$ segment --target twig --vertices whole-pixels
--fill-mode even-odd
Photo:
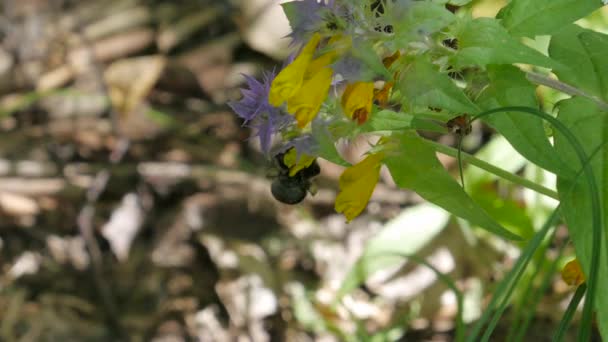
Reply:
[[[591,100],[598,105],[598,107],[604,111],[608,111],[608,104],[598,97],[590,94],[582,90],[562,82],[558,80],[553,79],[540,74],[531,72],[526,72],[526,78],[531,82],[539,85],[543,85],[548,87],[562,92],[569,95],[575,96],[579,96],[587,98]]]

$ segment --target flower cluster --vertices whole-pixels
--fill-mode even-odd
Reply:
[[[229,104],[237,115],[256,130],[263,152],[270,157],[280,154],[291,176],[310,165],[318,157],[326,157],[322,142],[353,138],[370,119],[378,107],[386,106],[389,102],[395,74],[388,71],[392,64],[401,56],[399,51],[383,47],[375,48],[369,43],[374,40],[381,41],[387,33],[378,29],[377,20],[378,16],[377,7],[371,6],[369,1],[303,0],[282,4],[292,26],[291,43],[298,51],[288,59],[289,63],[277,73],[265,73],[261,81],[245,75],[248,88],[242,90],[243,98]],[[359,215],[365,208],[377,183],[384,154],[381,147],[376,146],[363,161],[346,169],[340,178],[340,192],[336,198],[335,209],[350,221]]]

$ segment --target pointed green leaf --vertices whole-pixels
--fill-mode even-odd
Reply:
[[[550,68],[554,68],[558,64],[539,52],[525,45],[510,35],[504,27],[502,27],[496,19],[488,18],[479,18],[466,21],[461,30],[457,35],[459,47],[457,54],[452,58],[452,62],[456,68],[460,68],[468,66],[485,66],[489,64],[504,64],[523,63]]]
[[[379,75],[385,79],[391,79],[392,77],[390,73],[383,63],[372,43],[372,42],[359,39],[353,42],[353,47],[349,53],[357,60],[363,63],[364,66],[360,81],[371,81],[375,77]]]
[[[510,239],[521,239],[517,235],[507,230],[499,224],[471,199],[463,189],[445,169],[436,157],[435,150],[420,137],[410,132],[406,132],[396,136],[399,140],[400,150],[387,156],[384,161],[397,185],[403,188],[413,190],[426,200],[446,210],[455,215],[465,219],[497,235]]]
[[[381,110],[371,114],[369,119],[360,127],[362,132],[368,132],[387,131],[408,129],[412,127],[412,123],[414,116],[410,114],[402,112],[397,112],[386,109]]]
[[[558,154],[548,140],[542,120],[538,117],[516,112],[492,114],[483,119],[504,136],[518,152],[534,163],[556,174],[571,175],[575,172],[571,166],[563,162]],[[525,77],[524,73],[514,66],[492,66],[487,68],[490,84],[479,97],[477,102],[479,106],[487,110],[507,106],[521,106],[538,107],[535,92],[535,88]]]
[[[608,222],[607,218],[608,208],[608,148],[605,144],[608,139],[608,112],[602,112],[592,100],[579,97],[575,97],[559,103],[559,110],[558,119],[568,127],[580,142],[589,157],[599,148],[599,152],[594,156],[591,165],[595,180],[599,189],[603,223],[603,238],[608,232]],[[576,254],[586,274],[589,275],[593,238],[592,229],[591,198],[585,178],[581,177],[574,182],[572,178],[558,177],[557,188],[561,198],[566,222],[575,246]],[[578,34],[583,47],[583,52],[587,54],[582,60],[589,61],[597,77],[597,88],[603,93],[608,82],[608,42],[607,35],[599,33],[586,31]],[[607,246],[603,244],[600,255],[600,266],[595,301],[600,331],[604,338],[608,338],[608,292],[604,291],[608,284]],[[580,163],[572,149],[561,135],[557,134],[555,138],[555,145],[557,150],[567,161],[580,167]],[[568,190],[573,186],[572,193]]]
[[[502,225],[525,238],[531,238],[534,232],[531,220],[526,211],[526,208],[512,198],[499,195],[497,189],[494,185],[498,176],[468,164],[464,172],[467,191],[474,200]],[[494,165],[498,165],[506,171],[515,173],[522,169],[526,164],[526,159],[511,147],[508,141],[502,135],[496,135],[476,153],[475,157]]]
[[[350,163],[346,162],[340,155],[337,150],[335,144],[335,140],[332,136],[328,128],[323,121],[318,121],[314,120],[312,124],[312,134],[314,138],[318,145],[317,156],[333,163],[347,167],[350,166]]]
[[[608,35],[596,32],[581,32],[578,36],[592,63],[594,73],[599,76],[599,83],[600,97],[604,99],[608,99]]]
[[[591,100],[578,97],[560,102],[558,119],[566,125],[578,139],[589,157],[598,147],[602,148],[594,158],[591,164],[596,181],[601,193],[601,203],[603,212],[604,224],[603,234],[608,234],[608,221],[606,217],[608,210],[608,149],[604,144],[608,139],[608,113],[599,111],[597,107]],[[585,274],[589,274],[589,266],[591,261],[592,229],[591,203],[589,189],[584,177],[579,177],[577,181],[573,182],[572,178],[558,177],[557,188],[560,196],[566,222],[575,247],[577,257],[581,263]],[[598,290],[595,296],[599,327],[603,337],[608,338],[608,292],[604,290],[608,287],[608,278],[607,249],[604,244],[601,249],[599,277],[597,286]],[[579,167],[580,163],[568,142],[560,134],[556,133],[555,144],[557,150],[566,160]],[[573,191],[569,191],[573,185]]]
[[[560,81],[586,91],[595,96],[601,96],[601,91],[599,77],[595,71],[593,63],[583,44],[579,38],[579,35],[585,32],[593,32],[573,24],[566,27],[552,36],[548,51],[551,58],[559,62],[562,65],[552,71],[558,76]]]
[[[443,5],[426,1],[421,1],[417,2],[398,2],[394,4],[387,2],[388,7],[386,13],[390,16],[386,19],[393,24],[394,37],[393,41],[397,48],[406,48],[409,43],[413,41],[420,41],[422,37],[437,32],[446,27],[455,20],[455,16],[449,11]]]
[[[400,77],[397,83],[397,87],[404,96],[404,104],[412,106],[436,107],[459,113],[477,113],[479,109],[447,75],[440,73],[434,65],[425,59],[420,58],[407,65],[400,73]]]
[[[546,35],[554,33],[566,25],[570,24],[581,18],[586,16],[603,5],[600,0],[512,0],[502,12],[502,24],[512,35],[533,37],[537,35]]]

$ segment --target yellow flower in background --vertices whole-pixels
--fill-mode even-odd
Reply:
[[[341,176],[339,182],[340,191],[336,199],[335,206],[335,210],[339,213],[343,213],[348,221],[350,221],[359,215],[366,206],[379,179],[381,162],[384,157],[382,153],[369,155],[361,162],[346,169]]]
[[[292,177],[296,175],[299,171],[308,167],[314,162],[316,158],[312,156],[302,153],[298,157],[297,152],[295,148],[291,148],[283,157],[283,162],[289,169],[289,176]]]
[[[345,114],[349,119],[356,120],[359,124],[363,124],[367,119],[371,112],[374,96],[374,86],[373,82],[355,82],[347,86],[342,96],[341,104]]]
[[[561,272],[562,279],[569,285],[574,286],[579,286],[585,282],[585,277],[578,259],[573,259],[565,265]]]

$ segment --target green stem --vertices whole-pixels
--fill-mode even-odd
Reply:
[[[554,199],[559,200],[559,197],[557,192],[527,179],[504,170],[464,152],[461,152],[461,156],[463,160],[477,167],[493,174],[497,176],[510,181]],[[436,151],[445,155],[457,158],[458,154],[458,150],[448,146],[432,141],[428,140],[427,143],[433,146]]]
[[[598,97],[587,93],[582,90],[560,81],[537,73],[530,72],[526,72],[526,78],[533,83],[545,86],[569,95],[575,96],[579,96],[587,98],[591,100],[600,108],[604,111],[608,111],[608,104]]]

